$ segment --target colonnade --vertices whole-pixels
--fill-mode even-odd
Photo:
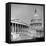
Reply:
[[[20,24],[13,23],[9,24],[11,25],[11,32],[17,32],[15,33],[20,32],[24,29],[28,28],[28,26]]]

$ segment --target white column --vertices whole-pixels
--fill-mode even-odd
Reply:
[[[11,27],[12,31],[13,33],[14,31],[14,26],[12,22],[12,29]]]
[[[15,24],[15,33],[16,31],[16,22]]]

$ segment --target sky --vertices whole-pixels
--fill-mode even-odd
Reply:
[[[32,5],[28,5],[16,4],[11,4],[11,20],[15,20],[14,19],[16,20],[11,22],[15,22],[15,21],[19,23],[19,22],[23,23],[30,24],[32,19],[36,19],[39,18],[43,19],[43,6]],[[35,13],[35,7],[37,11],[36,15]],[[34,16],[37,15],[39,16]]]

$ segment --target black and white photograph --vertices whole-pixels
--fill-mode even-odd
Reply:
[[[15,43],[13,42],[17,43],[15,42],[34,42],[45,41],[45,12],[44,14],[45,10],[44,7],[45,9],[45,5],[43,4],[35,4],[31,3],[33,4],[29,3],[7,3],[6,6],[6,41],[10,43],[11,42]]]

